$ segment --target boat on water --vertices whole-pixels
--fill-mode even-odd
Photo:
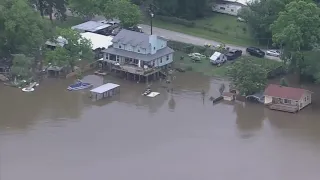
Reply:
[[[89,83],[85,83],[79,80],[79,81],[76,82],[76,83],[69,86],[68,87],[67,89],[70,91],[74,91],[86,89],[92,87],[93,85]]]
[[[150,88],[147,88],[144,93],[142,93],[143,96],[147,96],[148,95],[152,92]]]

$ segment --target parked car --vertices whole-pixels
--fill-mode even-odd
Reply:
[[[202,58],[200,58],[202,57],[194,54],[190,54],[188,56],[195,62],[197,61],[201,61]]]
[[[227,61],[227,57],[223,54],[219,52],[215,52],[210,58],[210,61],[212,65],[220,65],[226,62]]]
[[[279,50],[268,50],[266,53],[266,55],[270,56],[279,57],[280,57],[281,53]]]
[[[248,47],[246,50],[247,53],[253,56],[259,57],[262,58],[265,56],[265,52],[258,48],[254,47]]]
[[[229,52],[225,54],[227,58],[227,60],[232,61],[230,60],[234,60],[239,57],[242,56],[242,51],[240,50],[232,49],[234,50],[229,50]]]
[[[201,58],[206,58],[206,56],[202,54],[198,53],[192,53],[187,55],[190,57],[197,56]]]

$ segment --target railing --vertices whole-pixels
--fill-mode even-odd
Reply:
[[[155,73],[153,72],[159,71],[159,68],[148,68],[146,69],[132,65],[126,64],[121,64],[123,65],[114,66],[114,70],[115,69],[131,73],[133,74],[146,75],[150,73]]]

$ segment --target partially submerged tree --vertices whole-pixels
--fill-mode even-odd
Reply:
[[[33,60],[33,58],[28,57],[23,54],[15,54],[17,55],[13,55],[13,65],[11,66],[11,70],[10,72],[12,76],[16,79],[17,78],[25,79],[26,78],[30,78],[32,74],[31,69],[32,64]]]
[[[47,63],[50,63],[59,66],[67,65],[73,70],[75,65],[77,61],[82,60],[88,61],[92,61],[94,57],[94,55],[92,51],[92,46],[91,41],[87,39],[82,37],[78,32],[71,29],[57,29],[57,35],[61,36],[62,37],[67,41],[64,42],[66,42],[63,47],[57,47],[52,51],[48,51],[46,54],[46,59]],[[59,37],[55,38],[56,39]]]
[[[232,65],[228,71],[228,75],[230,76],[233,86],[238,90],[239,90],[242,95],[249,95],[260,91],[263,90],[267,82],[267,73],[266,69],[259,65],[253,62],[253,60],[249,58],[247,58],[237,61]]]

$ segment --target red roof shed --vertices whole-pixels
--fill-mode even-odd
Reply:
[[[286,99],[296,100],[300,100],[305,92],[311,92],[309,91],[304,89],[298,88],[288,87],[272,84],[270,84],[265,90],[264,95],[269,96]]]

